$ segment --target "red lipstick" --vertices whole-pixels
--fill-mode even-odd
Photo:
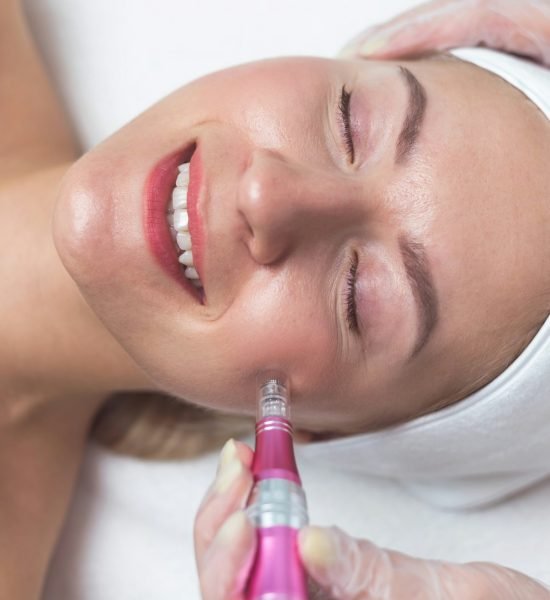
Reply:
[[[192,243],[193,261],[204,288],[206,285],[203,268],[204,246],[205,241],[203,224],[199,209],[199,203],[203,195],[203,169],[201,149],[198,145],[191,157],[189,171],[189,184],[187,198],[187,208],[189,219],[189,230]]]
[[[144,192],[144,207],[143,224],[145,237],[155,259],[164,271],[174,279],[200,303],[201,297],[198,291],[184,275],[182,267],[178,261],[178,257],[174,243],[171,236],[166,216],[166,212],[178,173],[177,166],[188,161],[195,146],[191,146],[186,150],[173,153],[162,159],[151,171],[146,181]],[[190,214],[196,211],[196,200],[192,211],[188,209]],[[192,184],[190,176],[190,189]],[[199,232],[200,227],[196,227]]]

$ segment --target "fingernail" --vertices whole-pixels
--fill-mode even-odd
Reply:
[[[382,49],[386,45],[387,41],[387,37],[384,35],[379,35],[369,39],[360,47],[359,54],[365,56],[371,55],[376,53]]]
[[[218,467],[218,472],[233,459],[238,458],[236,445],[234,439],[230,438],[224,445],[220,453]]]
[[[218,532],[217,537],[217,542],[225,545],[229,545],[235,542],[242,533],[246,526],[248,518],[243,510],[239,510],[232,514],[224,523]]]
[[[315,526],[308,526],[300,530],[298,536],[298,540],[302,556],[311,564],[321,567],[326,567],[335,561],[336,557],[336,549],[330,536],[325,529]]]
[[[229,461],[221,465],[215,481],[214,488],[216,492],[223,493],[229,489],[232,484],[239,476],[243,471],[243,465],[237,457],[229,459]]]

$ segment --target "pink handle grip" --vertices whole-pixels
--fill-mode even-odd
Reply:
[[[297,545],[297,530],[287,526],[276,526],[257,530],[258,542],[258,549],[245,593],[246,600],[260,600],[265,596],[266,600],[308,600],[306,575],[299,557]]]

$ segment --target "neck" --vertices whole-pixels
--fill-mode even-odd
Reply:
[[[0,379],[3,383],[5,396],[52,402],[56,399],[85,399],[88,404],[105,398],[111,393],[122,390],[155,389],[154,385],[113,337],[88,306],[79,290],[62,265],[52,240],[51,225],[58,184],[69,165],[62,165],[7,182],[0,186],[0,229],[5,245],[9,250],[0,261],[5,291],[0,298],[0,307],[5,318],[0,351]]]

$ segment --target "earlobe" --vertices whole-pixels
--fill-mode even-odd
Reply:
[[[294,429],[293,437],[295,442],[300,443],[309,443],[314,440],[315,434],[311,432],[304,430],[298,429]]]

